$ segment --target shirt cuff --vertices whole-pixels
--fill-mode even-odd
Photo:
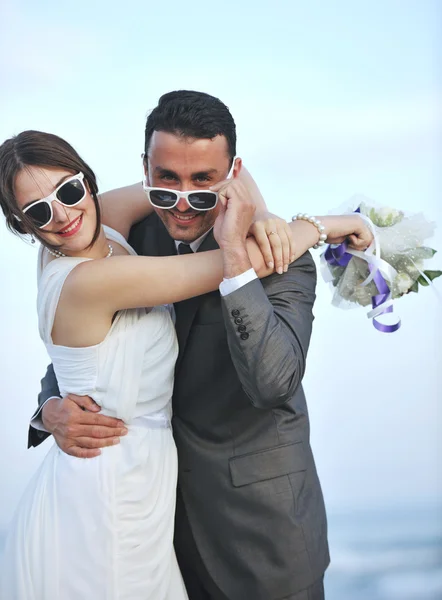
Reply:
[[[51,397],[50,397],[43,403],[41,405],[30,421],[30,426],[37,430],[42,431],[47,433],[51,433],[44,427],[41,416],[42,414],[42,410],[45,405],[49,400],[54,399],[61,400],[61,397],[57,396],[53,396]]]
[[[253,267],[245,272],[237,276],[228,279],[224,278],[219,287],[220,292],[221,296],[226,296],[239,289],[257,278],[257,275]]]

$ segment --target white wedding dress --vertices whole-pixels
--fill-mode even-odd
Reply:
[[[7,538],[0,578],[0,599],[5,600],[185,600],[187,596],[174,553],[173,536],[177,472],[177,456],[170,425],[172,388],[177,346],[174,327],[167,307],[125,310],[118,313],[105,340],[93,347],[73,348],[54,345],[50,338],[56,308],[64,282],[70,271],[83,259],[66,257],[51,261],[43,270],[40,265],[37,300],[40,333],[53,363],[61,394],[90,395],[102,408],[102,413],[123,419],[128,425],[129,432],[118,445],[103,449],[100,456],[92,459],[79,459],[63,453],[54,443],[21,499]],[[106,227],[106,235],[135,254],[119,234]]]

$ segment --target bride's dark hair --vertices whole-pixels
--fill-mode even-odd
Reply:
[[[64,140],[56,135],[38,131],[27,130],[5,141],[0,147],[0,205],[5,216],[8,229],[15,234],[31,234],[48,247],[48,243],[41,237],[41,231],[34,225],[33,221],[24,214],[17,205],[14,188],[17,175],[30,166],[65,169],[75,174],[82,172],[89,191],[95,204],[97,221],[91,246],[99,236],[101,223],[101,214],[98,197],[98,189],[95,174],[85,161],[80,157],[73,147]]]

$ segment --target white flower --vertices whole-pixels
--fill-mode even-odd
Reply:
[[[397,275],[394,281],[394,286],[395,290],[401,294],[407,293],[410,288],[413,284],[413,281],[407,273],[403,272]]]
[[[402,212],[390,207],[383,207],[374,211],[375,220],[372,221],[378,226],[381,227],[389,227],[401,221],[404,215]]]

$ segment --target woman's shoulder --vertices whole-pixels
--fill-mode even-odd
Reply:
[[[69,271],[81,262],[91,260],[90,258],[76,257],[57,257],[53,256],[46,250],[44,246],[41,246],[39,250],[38,259],[38,282],[39,288],[43,279],[46,279],[52,277],[58,273],[61,275],[63,272]]]

